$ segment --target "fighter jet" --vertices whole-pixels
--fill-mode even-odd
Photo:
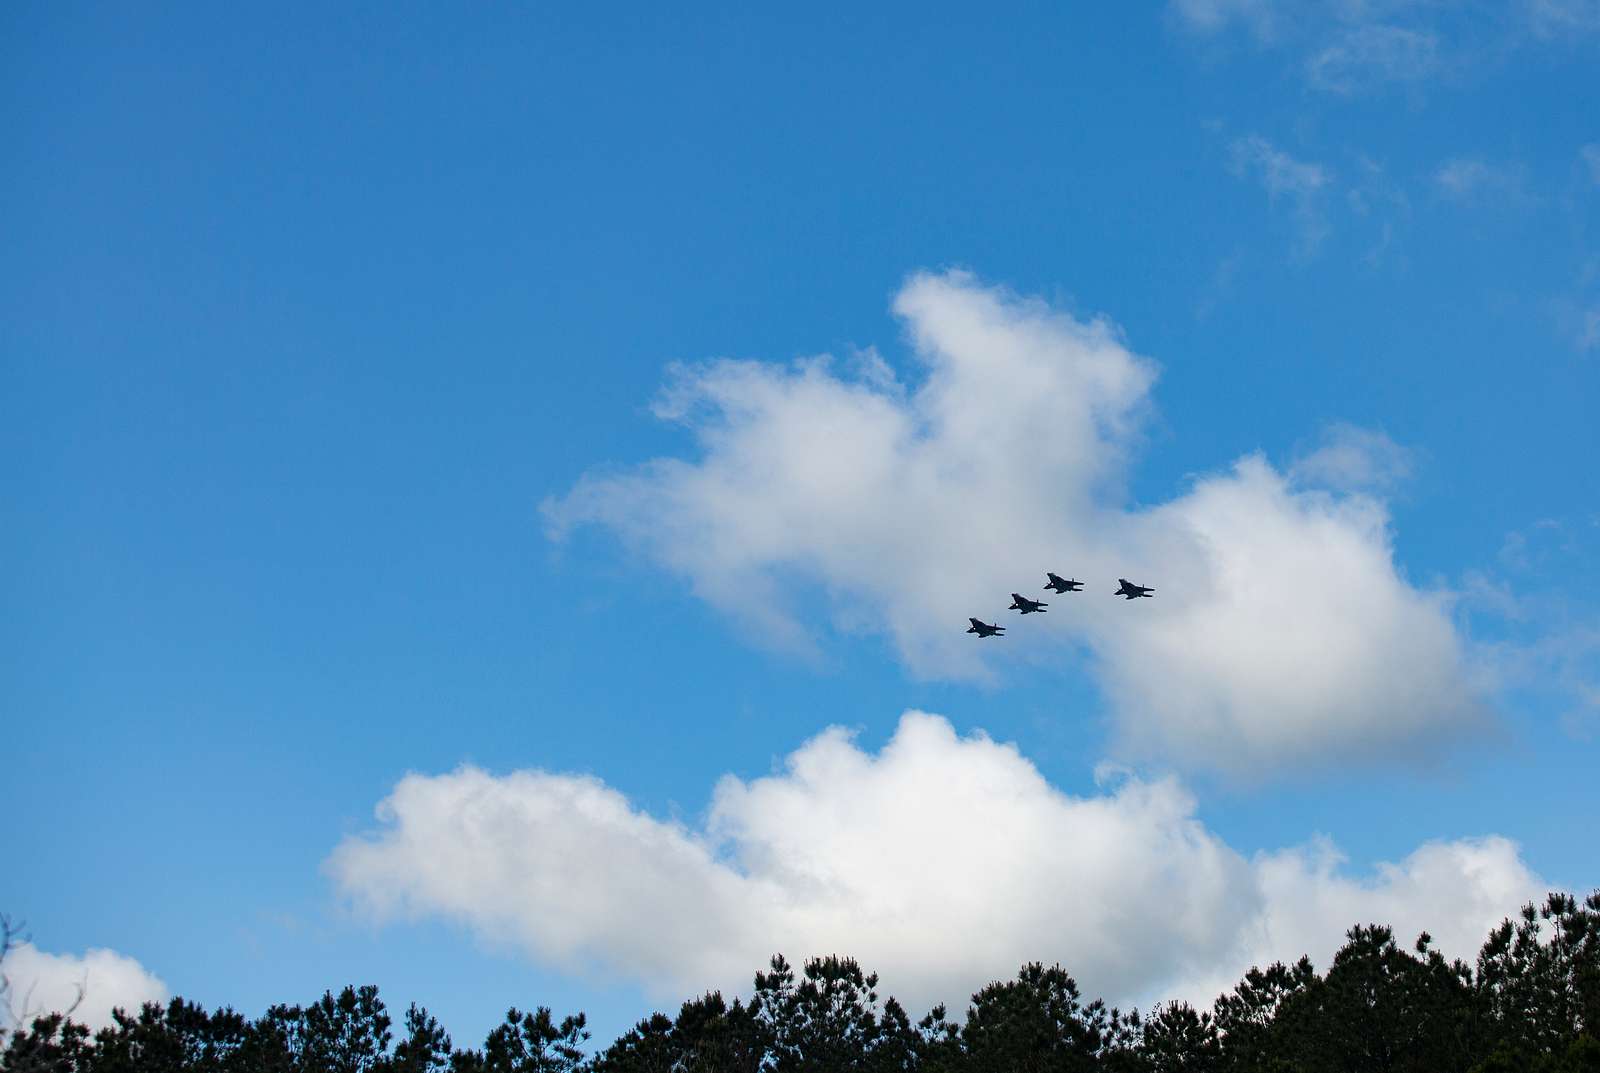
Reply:
[[[1123,596],[1128,600],[1144,597],[1151,597],[1153,593],[1153,588],[1136,585],[1123,578],[1119,578],[1120,586],[1115,595]]]
[[[1064,579],[1052,572],[1047,572],[1048,582],[1044,589],[1053,591],[1059,594],[1074,591],[1082,590],[1083,583],[1070,579]]]
[[[1045,603],[1031,600],[1016,593],[1012,593],[1013,603],[1009,605],[1010,609],[1018,610],[1025,615],[1029,613],[1042,612],[1049,606]]]
[[[966,632],[978,634],[980,639],[999,635],[1004,633],[1006,627],[986,624],[975,618],[968,618],[971,625]]]

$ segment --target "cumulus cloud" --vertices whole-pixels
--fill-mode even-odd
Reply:
[[[1355,923],[1393,923],[1403,938],[1428,927],[1449,954],[1472,955],[1489,927],[1545,889],[1510,842],[1497,838],[1431,843],[1365,877],[1349,874],[1335,847],[1324,841],[1249,858],[1233,849],[1195,817],[1195,801],[1176,780],[1126,777],[1089,796],[1072,796],[1050,785],[1018,749],[977,734],[961,738],[941,717],[908,711],[881,752],[863,751],[843,729],[829,729],[798,748],[773,775],[748,781],[725,775],[702,822],[693,826],[649,816],[596,778],[529,770],[498,777],[470,767],[439,776],[407,775],[378,809],[380,829],[337,846],[325,866],[343,894],[376,919],[441,915],[562,969],[620,974],[669,997],[710,987],[738,990],[774,950],[794,958],[843,952],[882,972],[887,987],[919,1008],[944,1000],[960,1008],[968,994],[1030,959],[1060,960],[1092,991],[1123,1002],[1179,997],[1208,1003],[1250,965],[1309,954],[1324,967],[1346,928]]]
[[[1465,668],[1447,594],[1422,591],[1407,583],[1394,562],[1383,501],[1349,487],[1349,470],[1372,443],[1346,444],[1289,476],[1258,455],[1201,478],[1173,500],[1138,510],[1128,506],[1123,488],[1156,371],[1104,319],[1085,322],[954,273],[913,276],[894,300],[922,369],[915,383],[899,383],[886,371],[849,377],[821,358],[790,366],[724,361],[678,369],[656,412],[686,425],[699,443],[697,458],[660,458],[633,470],[588,474],[567,496],[544,505],[554,537],[596,523],[686,579],[700,596],[780,645],[811,646],[817,632],[791,612],[797,590],[825,592],[838,630],[885,633],[914,674],[981,679],[1012,659],[1088,661],[1112,701],[1122,749],[1194,765],[1260,773],[1281,764],[1371,757],[1411,742],[1426,756],[1479,724],[1483,710]],[[977,645],[963,633],[968,616],[1004,614],[1005,592],[1041,587],[1047,568],[1091,580],[1088,592],[1060,597],[999,644]],[[1108,598],[1118,576],[1156,586],[1157,598],[1128,606]]]
[[[136,1012],[146,1001],[164,1002],[168,993],[165,983],[132,958],[104,948],[91,948],[82,955],[47,953],[24,941],[7,952],[3,967],[8,1009],[0,1011],[0,1023],[9,1021],[13,1015],[25,1022],[35,1016],[71,1010],[72,1019],[96,1029],[110,1025],[112,1009],[120,1008]],[[6,1022],[0,1027],[14,1027]]]
[[[1383,509],[1370,497],[1295,490],[1266,463],[1253,457],[1240,462],[1231,473],[1201,480],[1192,492],[1140,519],[1172,544],[1163,561],[1179,563],[1208,577],[1201,592],[1157,592],[1172,597],[1159,615],[1114,617],[1096,629],[1095,644],[1103,662],[1103,681],[1119,714],[1125,746],[1142,756],[1190,757],[1233,770],[1271,770],[1287,762],[1351,760],[1398,751],[1409,740],[1436,749],[1438,737],[1476,725],[1481,717],[1444,597],[1419,594],[1394,572]]]

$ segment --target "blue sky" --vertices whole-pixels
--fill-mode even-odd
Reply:
[[[606,1039],[655,1006],[753,971],[769,934],[793,956],[849,943],[861,892],[771,916],[796,889],[758,860],[784,849],[827,866],[908,831],[839,803],[943,798],[932,771],[975,772],[970,807],[990,807],[981,775],[1042,780],[1014,851],[1078,896],[1079,929],[1037,933],[1030,955],[1074,965],[1087,988],[1139,995],[1203,985],[1261,947],[1193,948],[1163,976],[1135,979],[1091,945],[1111,897],[1055,839],[1086,830],[1065,801],[1160,799],[1125,822],[1184,842],[1217,885],[1216,913],[1245,920],[1284,890],[1263,860],[1296,865],[1327,913],[1447,914],[1418,864],[1401,883],[1380,869],[1430,844],[1485,855],[1501,881],[1454,920],[1465,936],[1539,885],[1594,888],[1600,631],[1596,401],[1600,399],[1600,8],[1579,0],[1510,5],[1187,0],[1114,15],[1025,4],[995,15],[948,7],[540,11],[412,8],[10,6],[0,18],[0,103],[7,131],[0,247],[1,655],[9,834],[0,900],[48,953],[115,949],[188,998],[254,1011],[354,981],[427,1005],[469,1043],[510,1003],[586,1009]],[[1088,577],[1082,608],[973,665],[926,614],[997,580],[990,620],[1049,568]],[[447,892],[429,883],[425,815],[457,839],[459,765],[481,767],[511,820],[480,851],[527,865]],[[1315,514],[1355,565],[1260,576],[1267,591],[1313,591],[1300,618],[1229,603],[1226,629],[1206,627],[1228,557],[1288,555]],[[844,447],[816,489],[794,485],[783,420],[851,435],[865,415],[917,431],[903,469]],[[1112,548],[1143,539],[1159,601],[1125,606],[1105,593],[1116,572],[1010,555],[1021,547]],[[933,998],[988,970],[977,952],[914,979],[908,953],[876,951],[889,991]],[[562,930],[566,892],[625,888],[662,847],[674,861],[711,856]],[[698,882],[725,891],[754,938],[724,947],[691,929]],[[1076,453],[1055,463],[979,446],[1054,413]],[[1102,318],[1097,354],[1120,386],[1095,403],[1128,428],[1086,432],[1083,334]],[[618,931],[657,912],[686,935],[679,980]],[[1060,406],[1041,409],[988,360],[1021,335]],[[785,812],[803,746],[865,779],[815,782],[800,814]],[[615,800],[562,797],[602,784],[645,826],[615,845],[582,836]],[[1336,683],[1276,727],[1274,674]],[[411,772],[422,812],[379,822],[372,811]],[[724,486],[715,505],[663,480],[654,458]],[[1206,652],[1221,645],[1187,688],[1154,653]],[[1320,944],[1319,923],[1272,919],[1277,943]],[[833,491],[881,465],[888,482],[847,503]],[[1156,555],[1226,514],[1192,559]],[[948,462],[969,478],[918,486],[905,475]],[[658,414],[672,383],[699,403],[674,422]],[[1282,488],[1248,484],[1232,467],[1256,455]],[[828,353],[814,399],[791,362]],[[965,383],[939,427],[928,386]],[[954,734],[899,722],[908,708],[940,714]],[[968,908],[1033,916],[979,888]],[[1207,505],[1206,492],[1250,494],[1242,514]],[[1024,489],[1042,512],[989,513]],[[901,530],[880,516],[884,488],[896,492]],[[1305,645],[1269,655],[1287,620]],[[804,844],[759,832],[783,815]],[[1164,633],[1116,625],[1149,609]],[[1318,838],[1347,858],[1324,868]]]

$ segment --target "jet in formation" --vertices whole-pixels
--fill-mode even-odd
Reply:
[[[1152,587],[1136,585],[1126,579],[1118,578],[1120,585],[1115,594],[1128,600],[1152,597],[1154,592]],[[1065,579],[1052,572],[1048,572],[1046,589],[1060,594],[1082,590],[1084,584],[1074,579]],[[1017,593],[1012,593],[1012,602],[1008,609],[1016,610],[1025,615],[1037,612],[1043,612],[1049,607],[1047,603],[1030,599]],[[987,624],[976,618],[969,618],[970,628],[965,632],[975,634],[982,638],[997,636],[1005,633],[1005,627]]]
[[[1064,579],[1052,572],[1047,572],[1048,581],[1045,589],[1053,591],[1059,594],[1081,590],[1084,584],[1073,579]]]

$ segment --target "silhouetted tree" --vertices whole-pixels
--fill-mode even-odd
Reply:
[[[675,1022],[659,1012],[641,1021],[597,1057],[592,1064],[594,1073],[717,1073],[758,1073],[766,1054],[765,1033],[754,1014],[737,1000],[730,1008],[718,991],[684,1003]]]
[[[1303,957],[1291,967],[1277,961],[1264,970],[1252,967],[1233,991],[1218,997],[1213,1008],[1213,1028],[1220,1046],[1220,1068],[1231,1073],[1276,1073],[1289,1068],[1286,1060],[1279,1052],[1274,1021],[1284,1004],[1305,991],[1318,978],[1309,959]]]
[[[878,978],[846,956],[811,959],[798,971],[779,955],[757,976],[749,1005],[714,992],[683,1003],[675,1019],[655,1013],[589,1060],[582,1049],[589,1036],[582,1013],[555,1020],[547,1006],[528,1013],[512,1008],[479,1050],[453,1050],[449,1034],[415,1003],[406,1011],[403,1037],[390,1052],[390,1019],[375,987],[347,987],[306,1007],[274,1005],[253,1022],[226,1008],[213,1012],[179,998],[113,1014],[111,1025],[94,1034],[58,1013],[13,1029],[0,1046],[0,1073],[811,1073],[1073,1073],[1356,1073],[1422,1073],[1439,1069],[1475,1073],[1600,1073],[1600,891],[1581,902],[1559,893],[1492,930],[1473,966],[1443,958],[1425,932],[1410,951],[1397,946],[1390,928],[1372,925],[1353,927],[1322,978],[1307,960],[1253,969],[1206,1014],[1180,1002],[1158,1005],[1147,1019],[1086,999],[1062,967],[1025,964],[1014,979],[992,983],[974,995],[961,1025],[949,1021],[942,1006],[915,1022],[892,996],[879,1001]]]
[[[990,984],[974,996],[960,1037],[967,1057],[967,1068],[982,1073],[1009,1071],[1068,1071],[1096,1069],[1103,1051],[1117,1050],[1131,1043],[1127,1024],[1118,1012],[1108,1010],[1099,1000],[1083,1005],[1077,983],[1058,964],[1047,969],[1040,963],[1025,964],[1014,981]]]
[[[947,1008],[942,1004],[938,1004],[916,1024],[918,1067],[923,1073],[953,1073],[967,1067],[959,1026],[947,1020]]]
[[[679,1068],[682,1052],[681,1042],[675,1035],[675,1022],[658,1012],[642,1020],[595,1058],[592,1064],[593,1073],[670,1073]]]
[[[296,1073],[300,1070],[299,1051],[302,1034],[303,1012],[300,1007],[279,1004],[269,1007],[262,1017],[247,1025],[238,1055],[239,1068],[254,1073]]]
[[[567,1016],[557,1025],[548,1007],[539,1007],[533,1013],[526,1013],[514,1007],[508,1011],[504,1022],[489,1033],[482,1052],[456,1052],[452,1056],[450,1069],[455,1073],[566,1073],[579,1069],[583,1061],[582,1045],[589,1037],[584,1013]]]
[[[766,1033],[754,1010],[737,999],[729,1007],[719,992],[713,992],[698,999],[684,1003],[674,1026],[674,1035],[679,1049],[681,1068],[687,1073],[711,1073],[725,1069],[731,1073],[753,1073],[760,1069],[766,1053]]]
[[[1423,1071],[1464,1068],[1472,1063],[1470,1041],[1464,1033],[1470,992],[1465,981],[1440,960],[1433,967],[1396,946],[1391,929],[1382,926],[1358,926],[1348,931],[1346,944],[1337,952],[1327,977],[1312,982],[1282,1005],[1275,1027],[1281,1050],[1298,1068],[1313,1071]],[[1426,936],[1418,946],[1427,950]]]
[[[375,986],[366,985],[359,988],[346,986],[336,999],[330,991],[303,1011],[300,1041],[300,1061],[303,1068],[321,1070],[331,1073],[374,1073],[382,1067],[391,1035],[389,1018]]]
[[[183,1071],[243,1069],[238,1057],[247,1035],[246,1021],[227,1007],[209,1015],[202,1006],[175,997],[165,1006],[147,1002],[135,1017],[120,1009],[112,1011],[113,1024],[95,1035],[94,1073],[177,1073]]]
[[[770,1067],[778,1073],[866,1069],[883,1042],[877,1008],[877,975],[864,972],[853,958],[832,956],[807,960],[800,980],[781,955],[772,959],[769,973],[757,973],[751,1010],[765,1030]]]
[[[58,1013],[35,1018],[26,1029],[13,1029],[5,1052],[0,1057],[0,1069],[7,1073],[70,1073],[83,1067],[93,1052],[88,1029]]]
[[[865,1057],[864,1068],[875,1073],[900,1073],[924,1068],[926,1052],[930,1049],[930,1043],[919,1026],[914,1026],[902,1005],[892,996],[885,1001],[883,1011],[876,1028],[876,1038]],[[940,1008],[939,1015],[942,1020],[944,1009]]]
[[[1210,1073],[1220,1067],[1219,1045],[1214,1022],[1209,1012],[1198,1012],[1186,1003],[1166,1003],[1158,1006],[1143,1023],[1141,1051],[1145,1067],[1152,1073]]]
[[[441,1073],[449,1068],[452,1047],[449,1035],[426,1010],[412,1002],[405,1016],[406,1037],[397,1044],[392,1056],[385,1066],[386,1073]]]

